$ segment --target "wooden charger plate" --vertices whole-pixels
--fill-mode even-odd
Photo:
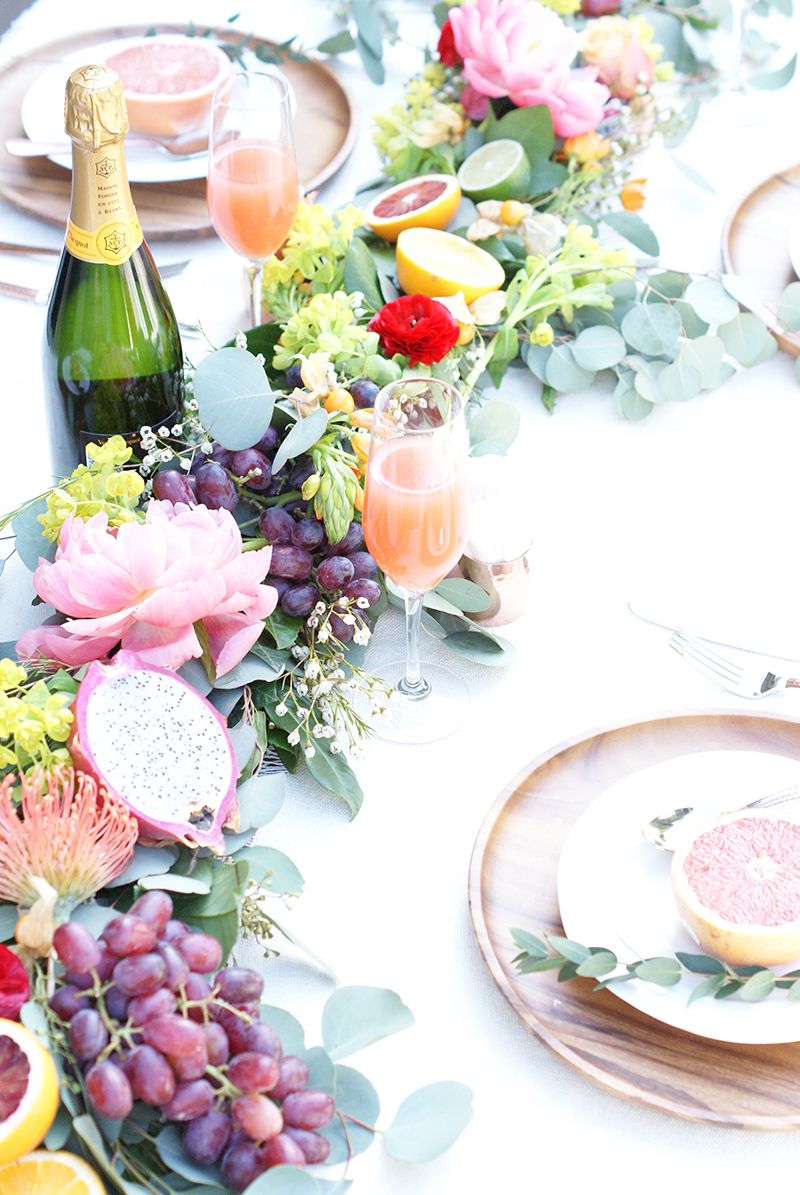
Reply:
[[[786,285],[797,280],[789,257],[789,241],[792,228],[800,218],[800,163],[775,174],[760,183],[737,203],[728,216],[722,235],[722,253],[725,270],[751,281],[773,307]],[[800,356],[800,333],[783,331],[775,316],[764,313],[766,321],[781,348],[793,356]]]
[[[690,753],[713,750],[754,750],[800,759],[800,722],[785,716],[715,712],[658,716],[639,723],[616,726],[564,743],[532,762],[499,797],[490,810],[477,837],[470,866],[469,899],[475,934],[493,978],[520,1018],[569,1064],[615,1094],[684,1118],[737,1127],[768,1129],[800,1128],[800,1044],[744,1045],[716,1041],[677,1030],[636,1010],[607,991],[594,992],[592,980],[558,983],[552,971],[519,976],[511,962],[517,951],[510,937],[511,927],[562,935],[555,882],[560,851],[574,824],[589,803],[609,786],[639,769]]]
[[[19,116],[23,96],[44,68],[75,51],[119,38],[140,36],[155,28],[158,33],[186,33],[185,24],[120,24],[59,39],[10,62],[0,72],[0,194],[17,207],[48,222],[65,226],[68,214],[71,182],[70,172],[44,157],[25,159],[12,156],[5,151],[5,140],[24,135]],[[296,62],[286,60],[280,67],[294,88],[297,104],[294,131],[300,181],[305,191],[316,189],[336,172],[351,152],[357,133],[354,105],[336,75],[320,61]],[[145,235],[151,238],[198,236],[213,232],[205,199],[206,182],[203,178],[183,181],[132,184],[132,194]],[[270,42],[225,28],[212,30],[214,39],[226,44],[247,44],[250,49]]]

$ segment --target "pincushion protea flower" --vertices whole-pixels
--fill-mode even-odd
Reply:
[[[7,775],[0,784],[0,898],[29,910],[42,895],[42,881],[57,893],[57,915],[67,916],[72,908],[89,899],[126,868],[132,856],[138,833],[137,821],[123,803],[85,775],[65,766],[48,771],[33,769],[27,776]],[[22,797],[18,806],[11,794],[16,783],[21,785]]]

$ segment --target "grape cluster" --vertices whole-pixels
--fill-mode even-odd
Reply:
[[[72,921],[57,927],[53,944],[65,971],[49,1005],[67,1029],[70,1051],[82,1071],[87,1099],[97,1114],[117,1121],[129,1116],[136,1100],[158,1110],[163,1121],[182,1124],[182,1145],[188,1157],[201,1165],[219,1164],[222,1179],[233,1191],[242,1191],[260,1174],[277,1164],[303,1165],[326,1160],[330,1146],[317,1130],[329,1124],[336,1108],[329,1093],[307,1088],[309,1069],[301,1058],[283,1054],[280,1038],[270,1025],[259,1020],[263,977],[250,969],[232,966],[220,969],[222,949],[217,939],[173,918],[173,903],[168,893],[153,890],[140,896],[128,913],[114,917],[97,940],[85,927]]]

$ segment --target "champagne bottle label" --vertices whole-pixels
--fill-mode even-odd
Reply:
[[[81,228],[71,220],[67,223],[66,246],[72,255],[88,262],[118,265],[126,261],[142,242],[143,236],[139,220],[135,216],[130,221],[113,220],[103,224],[94,232]]]

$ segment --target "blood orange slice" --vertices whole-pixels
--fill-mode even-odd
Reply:
[[[142,134],[166,137],[177,136],[198,130],[207,124],[214,88],[219,79],[231,69],[231,61],[220,47],[204,38],[175,35],[161,35],[134,40],[106,58],[106,64],[117,72],[123,84],[131,129]]]
[[[778,965],[800,958],[800,825],[777,817],[745,816],[720,819],[676,852],[672,867],[673,888],[682,917],[704,950],[734,965]]]
[[[15,1160],[40,1144],[54,1120],[59,1101],[57,1072],[51,1055],[23,1025],[13,1021],[0,1018],[0,1165]],[[7,1190],[0,1182],[0,1191]]]
[[[377,235],[390,242],[395,242],[402,231],[408,228],[423,227],[444,230],[452,220],[461,202],[461,188],[458,181],[454,176],[443,174],[428,174],[394,186],[378,195],[367,207],[366,222]]]

